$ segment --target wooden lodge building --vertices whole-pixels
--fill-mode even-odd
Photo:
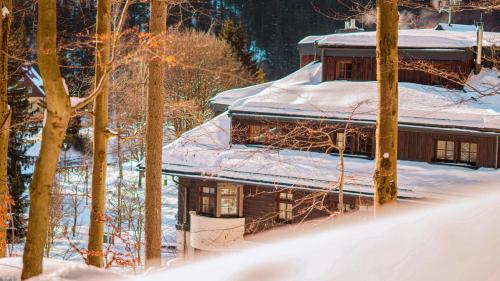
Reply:
[[[178,212],[178,249],[191,255],[196,251],[221,251],[250,239],[251,234],[285,224],[291,224],[334,214],[342,208],[346,212],[370,210],[373,195],[371,183],[375,145],[374,132],[377,104],[377,93],[374,31],[306,37],[298,45],[302,66],[297,72],[277,81],[221,93],[211,100],[210,105],[218,117],[186,133],[164,149],[164,173],[178,178],[179,185]],[[462,175],[472,181],[500,176],[500,96],[491,95],[491,91],[498,93],[500,85],[499,72],[492,63],[490,49],[500,43],[500,33],[479,32],[460,32],[432,29],[400,30],[399,44],[402,69],[399,73],[399,138],[398,151],[399,167],[398,198],[402,201],[414,202],[447,198],[450,190],[460,184]],[[343,206],[338,203],[338,191],[342,170],[346,175]],[[340,154],[345,155],[344,169],[340,164]]]

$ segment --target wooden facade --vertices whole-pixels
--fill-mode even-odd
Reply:
[[[338,210],[338,194],[324,191],[309,191],[289,188],[281,189],[277,187],[244,184],[241,200],[239,217],[245,217],[245,234],[253,234],[286,224],[294,223],[298,223],[331,215]],[[182,230],[184,225],[184,230],[189,231],[189,214],[184,223],[184,214],[188,214],[191,210],[201,214],[201,202],[200,197],[203,187],[210,187],[217,188],[219,181],[211,180],[194,179],[186,177],[179,177],[177,230]],[[355,211],[360,208],[365,209],[372,204],[371,199],[367,199],[359,196],[351,195],[344,195],[344,209],[346,212]],[[288,200],[293,207],[291,211],[292,216],[290,221],[282,221],[279,213],[280,193],[291,193],[294,199]],[[322,205],[317,203],[322,201]],[[186,199],[186,191],[188,195]]]
[[[417,60],[413,61],[409,59],[405,59],[400,61],[399,78],[399,82],[409,82],[427,85],[444,85],[453,88],[461,88],[464,86],[458,81],[464,81],[473,69],[474,65],[472,60]],[[356,81],[376,81],[376,58],[372,57],[344,57],[324,56],[323,61],[323,81],[332,81],[337,79],[338,75],[338,61],[352,61],[352,77],[347,80]],[[446,73],[449,79],[444,78],[442,73]]]
[[[444,163],[469,165],[473,167],[483,167],[496,168],[500,167],[500,149],[497,136],[493,134],[460,130],[451,130],[444,128],[409,127],[401,126],[399,130],[398,151],[398,159],[425,162],[440,162]],[[331,123],[315,121],[298,121],[294,122],[276,119],[268,120],[262,118],[258,119],[240,118],[232,116],[231,144],[249,144],[266,145],[276,147],[309,151],[335,153],[335,150],[328,150],[329,146],[325,139],[324,133],[332,134],[344,130],[345,124],[331,122]],[[352,154],[365,155],[372,159],[375,154],[375,134],[374,125],[357,125],[353,122],[350,126],[348,134],[361,136],[352,137],[352,151],[346,151],[346,154]],[[439,140],[456,142],[455,160],[441,160],[436,157],[437,144]],[[472,143],[477,144],[477,160],[471,164],[460,161],[460,153],[459,149],[460,143]],[[251,127],[255,124],[268,127],[267,135],[267,141],[263,143],[254,143],[249,139]],[[368,153],[361,148],[362,142],[371,141],[371,152]],[[330,139],[335,141],[335,136]],[[293,131],[294,127],[299,129]]]
[[[300,56],[300,66],[301,68],[306,65],[314,61],[316,56],[314,55],[304,55]]]

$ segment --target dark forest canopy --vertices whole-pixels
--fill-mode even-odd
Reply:
[[[349,17],[355,14],[349,6],[354,0],[340,1],[322,0],[230,0],[192,0],[187,4],[172,7],[169,12],[169,25],[190,28],[219,33],[224,20],[229,18],[243,26],[247,33],[250,49],[265,70],[267,79],[277,79],[297,69],[299,60],[296,48],[298,41],[306,36],[316,34],[328,34],[343,26],[343,20],[329,18],[332,12]],[[65,42],[72,51],[65,56],[67,63],[79,65],[93,65],[92,54],[83,48],[71,48],[70,44],[92,34],[95,22],[95,1],[68,0],[70,1],[58,1],[59,9],[58,25],[62,42]],[[431,4],[430,0],[411,1],[413,7],[400,9],[400,13],[403,23],[402,27],[411,28],[433,27],[440,22],[446,22],[448,17],[447,13],[439,13]],[[473,24],[483,16],[486,31],[493,31],[499,28],[500,13],[483,10],[467,10],[453,14],[453,23]],[[142,31],[148,30],[149,10],[148,4],[139,2],[130,5],[127,26]],[[36,31],[33,20],[35,9],[31,1],[14,1],[25,16],[27,30]],[[364,17],[354,15],[366,30],[374,30],[373,22],[369,14]],[[414,8],[421,4],[429,8]],[[362,0],[363,3],[374,3],[369,0]]]

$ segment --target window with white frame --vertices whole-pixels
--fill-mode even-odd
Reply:
[[[279,220],[285,222],[289,223],[292,222],[293,216],[293,195],[290,190],[289,192],[281,192],[279,193],[278,204],[278,216]]]
[[[238,215],[238,193],[239,195],[238,189],[238,185],[230,184],[219,184],[220,200],[220,212],[221,216],[227,216]]]

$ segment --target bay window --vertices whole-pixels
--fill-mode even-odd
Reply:
[[[211,186],[203,186],[199,188],[199,212],[203,215],[217,217],[237,217],[242,216],[243,198],[243,185],[227,183],[217,183],[217,187]]]
[[[227,184],[219,184],[221,185],[220,190],[220,212],[221,216],[225,216],[238,215],[238,187],[237,185]]]
[[[215,207],[215,188],[211,187],[202,187],[201,190],[201,196],[200,209],[202,214],[210,215],[214,215]]]

